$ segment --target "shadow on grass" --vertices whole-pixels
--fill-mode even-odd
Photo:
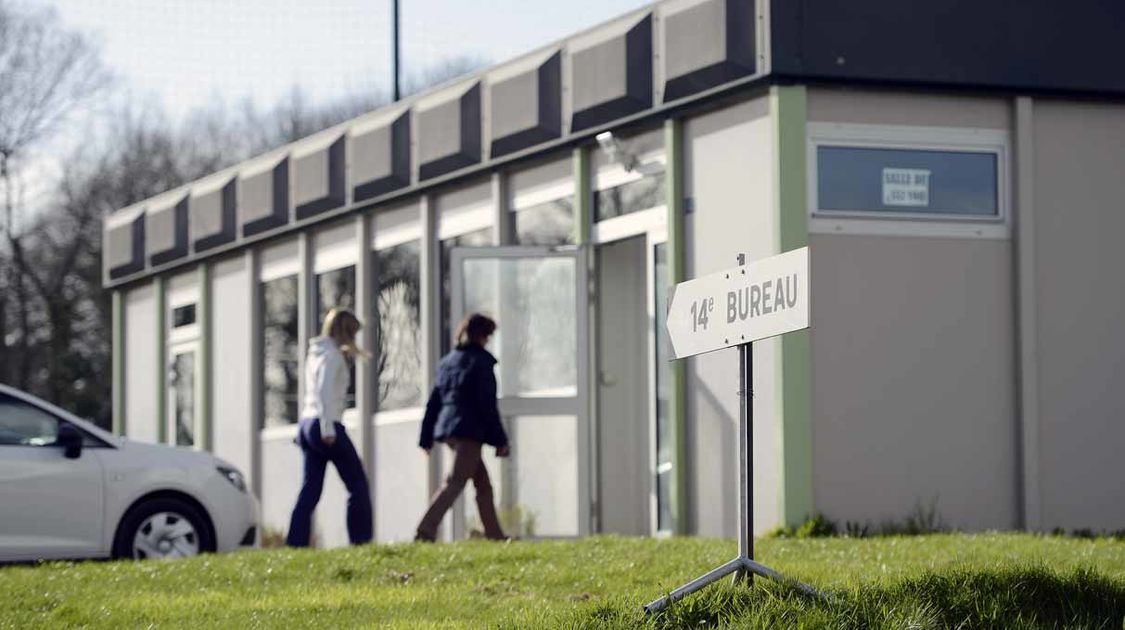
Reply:
[[[837,592],[825,600],[814,600],[786,587],[759,579],[752,590],[723,585],[682,601],[653,618],[645,619],[640,611],[623,603],[599,603],[580,612],[564,626],[582,628],[651,628],[655,630],[719,627],[762,629],[770,628],[919,629],[967,628],[993,630],[1060,628],[1122,629],[1125,618],[1125,584],[1085,569],[1060,574],[1042,567],[1027,567],[986,572],[958,570],[930,573],[887,586],[864,586]]]

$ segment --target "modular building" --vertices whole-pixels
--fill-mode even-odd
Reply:
[[[570,537],[595,533],[736,535],[738,364],[733,349],[673,363],[663,325],[670,285],[807,244],[811,251],[811,329],[756,343],[753,370],[755,531],[799,523],[813,514],[874,526],[924,510],[961,529],[1125,528],[1125,280],[1125,72],[1125,6],[1105,0],[907,3],[891,0],[668,0],[425,92],[105,217],[105,284],[113,294],[114,429],[133,438],[210,450],[246,470],[269,529],[284,531],[301,480],[301,454],[294,442],[306,347],[329,306],[356,309],[373,359],[356,364],[345,420],[371,476],[377,541],[408,540],[451,458],[426,458],[416,446],[424,403],[439,356],[450,347],[451,322],[476,309],[497,318],[499,404],[514,445],[510,460],[487,458],[509,532],[529,537]],[[343,544],[345,491],[331,473],[316,519],[322,544]],[[479,525],[470,499],[446,518],[444,537],[467,537]]]

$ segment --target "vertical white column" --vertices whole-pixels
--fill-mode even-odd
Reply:
[[[375,322],[373,305],[374,271],[373,267],[371,222],[366,214],[358,214],[355,219],[355,226],[357,253],[356,260],[356,314],[363,324],[359,341],[361,347],[370,351],[374,350]],[[356,405],[360,423],[360,453],[368,479],[372,505],[374,505],[378,476],[374,474],[375,466],[375,447],[374,414],[375,410],[374,363],[379,358],[373,355],[371,361],[356,361]]]
[[[157,431],[158,443],[164,444],[168,442],[168,428],[169,422],[167,402],[167,377],[169,368],[168,361],[167,320],[167,279],[159,275],[154,281],[156,297],[154,301],[156,310],[157,332],[154,340],[157,345],[157,371],[155,396],[157,401]]]
[[[1014,206],[1016,271],[1017,281],[1018,380],[1020,419],[1018,427],[1021,445],[1022,475],[1022,526],[1030,531],[1042,528],[1042,509],[1040,475],[1040,417],[1035,249],[1034,160],[1034,134],[1033,101],[1031,97],[1017,97],[1015,104],[1015,130],[1016,142],[1015,179],[1016,197]]]
[[[313,267],[313,237],[308,231],[300,233],[298,237],[298,256],[300,266],[298,276],[298,411],[302,407],[305,388],[305,367],[306,355],[309,339],[315,335],[314,328],[316,324],[317,316],[315,312],[316,292],[316,280]]]
[[[424,401],[433,385],[434,375],[441,351],[440,297],[441,270],[439,258],[438,225],[433,195],[422,196],[420,205],[422,232],[420,270],[420,299],[422,340],[421,345],[422,360],[421,367],[423,375],[422,382]],[[441,472],[440,449],[434,448],[429,461],[429,472],[428,489],[431,495],[440,486]]]
[[[493,224],[493,243],[497,245],[507,245],[514,243],[513,218],[510,209],[510,198],[508,188],[508,176],[501,172],[494,172],[491,176],[491,190],[494,211]]]
[[[198,315],[199,337],[198,348],[197,373],[199,377],[197,398],[198,402],[197,409],[198,425],[200,434],[196,436],[196,447],[210,452],[214,451],[213,437],[214,431],[212,424],[213,375],[212,330],[213,321],[212,276],[212,263],[204,261],[199,264],[198,271],[199,294]]]
[[[112,391],[111,395],[112,429],[115,435],[126,435],[125,396],[125,335],[126,325],[125,321],[124,294],[122,290],[114,290],[112,294],[111,357],[111,367]]]
[[[262,298],[260,276],[260,258],[256,249],[252,247],[246,250],[244,254],[247,272],[247,282],[246,289],[250,298],[250,319],[251,323],[250,350],[251,387],[249,402],[250,413],[246,423],[246,428],[249,432],[250,456],[249,472],[251,489],[255,496],[261,498],[262,492],[261,436],[260,431],[264,420],[263,379],[264,356],[263,358]]]

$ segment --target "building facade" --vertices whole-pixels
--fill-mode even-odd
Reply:
[[[242,467],[262,501],[265,527],[283,531],[300,484],[301,454],[294,443],[305,348],[330,306],[348,306],[366,322],[362,341],[375,357],[355,366],[346,419],[372,480],[378,541],[408,540],[450,458],[425,458],[415,444],[436,361],[449,346],[451,322],[476,309],[496,316],[501,410],[514,442],[510,460],[488,459],[507,528],[523,536],[568,537],[594,533],[735,535],[737,519],[737,358],[731,350],[671,363],[663,327],[668,289],[677,282],[805,245],[811,246],[812,329],[757,343],[754,359],[755,531],[798,523],[817,511],[837,520],[876,524],[932,508],[946,525],[966,529],[1121,528],[1125,522],[1125,389],[1118,386],[1125,369],[1125,251],[1116,242],[1125,229],[1125,75],[1109,70],[1107,51],[1125,52],[1123,8],[1088,0],[1059,12],[1042,0],[1026,3],[1017,16],[996,2],[921,7],[881,0],[842,4],[821,0],[667,0],[474,75],[464,77],[110,215],[105,220],[105,282],[113,296],[114,429],[137,439],[208,449]],[[331,474],[316,520],[324,544],[345,543],[343,485]],[[462,538],[478,526],[472,501],[463,501],[446,521],[444,536]]]

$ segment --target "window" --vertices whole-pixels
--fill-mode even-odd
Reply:
[[[0,393],[0,446],[47,446],[55,444],[59,427],[59,420],[48,412],[19,399]]]
[[[195,442],[195,352],[189,351],[174,354],[172,361],[169,379],[172,390],[174,419],[175,445],[180,446],[193,446]]]
[[[596,222],[648,209],[665,204],[665,173],[661,171],[645,175],[639,179],[598,191],[594,196],[594,216]]]
[[[997,154],[989,152],[948,151],[852,147],[848,146],[821,146],[817,148],[818,208],[821,212],[864,212],[932,215],[953,215],[994,218],[999,214]]]
[[[451,350],[453,329],[459,322],[450,322],[451,296],[451,253],[454,248],[461,247],[484,247],[493,245],[492,228],[483,228],[441,241],[441,286],[442,290],[441,301],[441,329],[443,333],[441,343],[441,350],[443,354]]]
[[[317,285],[318,289],[316,311],[318,315],[316,333],[320,334],[328,311],[333,308],[344,308],[354,311],[356,290],[354,265],[317,274]],[[356,404],[355,393],[355,369],[354,364],[349,364],[349,381],[346,400],[346,408],[354,408]]]
[[[498,316],[499,327],[492,339],[492,351],[497,354],[500,362],[499,392],[501,396],[546,397],[567,397],[576,395],[578,378],[576,329],[574,325],[576,278],[576,263],[572,257],[523,257],[473,258],[463,259],[462,277],[473,282],[464,282],[462,299],[466,310],[489,312]]]
[[[262,427],[284,426],[298,422],[298,368],[299,364],[298,279],[296,274],[264,282],[262,288],[263,346],[263,414]]]
[[[196,323],[196,304],[189,304],[183,306],[177,307],[173,309],[173,328],[178,328],[188,326]]]
[[[819,232],[861,233],[1004,238],[1008,235],[1006,204],[1007,132],[987,130],[810,123],[809,128],[809,181],[810,231]]]
[[[520,245],[544,245],[548,246],[573,244],[575,239],[573,198],[567,197],[516,210],[513,214],[513,227],[515,234],[515,242]]]
[[[575,244],[575,177],[573,156],[565,152],[529,164],[524,164],[506,174],[506,187],[511,228],[509,242],[520,245],[537,246],[553,246]]]
[[[317,335],[321,331],[327,312],[333,308],[343,308],[355,311],[355,266],[349,266],[343,268],[325,272],[317,275],[318,292],[317,297]]]
[[[378,399],[378,410],[383,411],[420,406],[422,402],[420,279],[420,245],[418,241],[411,241],[375,252],[376,299],[375,312],[378,319],[376,345],[376,375]]]

